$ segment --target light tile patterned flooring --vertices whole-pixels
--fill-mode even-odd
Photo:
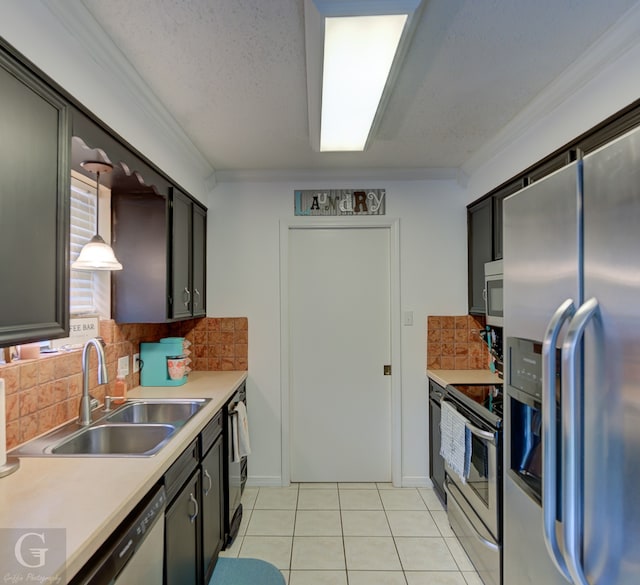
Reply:
[[[222,552],[221,556],[260,558],[270,562],[280,569],[289,585],[483,585],[448,523],[446,514],[432,489],[394,488],[389,484],[329,483],[325,484],[305,483],[283,488],[271,487],[247,488],[243,496],[244,517],[238,535],[231,548]]]

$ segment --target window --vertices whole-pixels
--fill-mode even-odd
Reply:
[[[78,257],[83,246],[92,238],[96,231],[96,192],[95,185],[91,185],[83,176],[73,173],[71,180],[70,217],[70,261],[74,262]],[[95,312],[93,284],[93,272],[71,270],[70,293],[70,314]]]
[[[95,181],[72,170],[71,179],[70,208],[70,262],[75,261],[84,245],[96,234],[96,208],[97,202]],[[110,318],[110,276],[108,272],[91,272],[70,270],[70,315],[91,314],[99,313],[104,318]],[[110,238],[110,191],[102,184],[100,190],[100,227],[99,232],[108,242]]]

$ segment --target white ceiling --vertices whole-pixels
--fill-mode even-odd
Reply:
[[[308,134],[303,0],[82,0],[89,10],[216,171],[346,168],[429,169],[458,169],[615,25],[638,0],[426,0],[413,41],[372,144],[365,153],[319,153],[312,150]]]

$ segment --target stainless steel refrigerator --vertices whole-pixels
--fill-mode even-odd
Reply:
[[[504,462],[504,585],[638,585],[640,579],[640,131],[633,131],[504,200],[505,457]]]

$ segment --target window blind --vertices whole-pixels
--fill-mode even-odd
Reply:
[[[70,222],[70,258],[71,262],[76,260],[82,248],[96,233],[96,206],[97,202],[95,186],[90,185],[72,177],[71,181]],[[94,280],[92,272],[71,270],[70,287],[70,314],[87,313],[92,313],[96,311],[96,306],[94,298]]]

